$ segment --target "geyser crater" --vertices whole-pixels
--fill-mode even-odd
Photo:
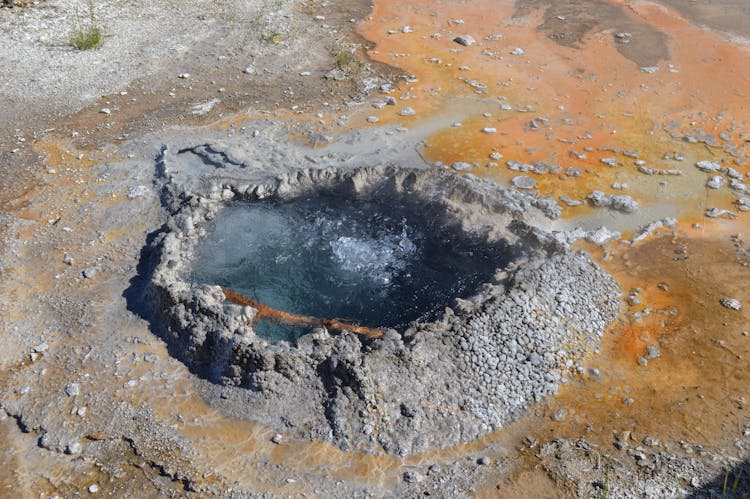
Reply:
[[[164,183],[164,202],[171,214],[162,232],[150,243],[153,264],[143,302],[152,306],[154,329],[169,343],[171,352],[204,380],[206,398],[227,414],[253,419],[302,437],[330,442],[342,448],[405,455],[467,442],[506,424],[557,389],[595,346],[620,307],[620,291],[613,279],[587,258],[532,224],[542,220],[547,204],[525,193],[443,171],[380,166],[359,168],[331,166],[271,173],[231,165],[217,173],[184,173],[182,182],[171,177]],[[341,263],[333,284],[348,277],[372,283],[352,293],[354,305],[366,303],[361,295],[377,298],[378,283],[403,283],[384,302],[373,298],[358,310],[322,289],[332,285],[315,279],[302,283],[300,296],[278,296],[280,306],[310,305],[309,293],[317,292],[315,309],[297,309],[306,313],[344,315],[347,319],[401,328],[384,330],[381,337],[365,341],[355,331],[316,327],[309,333],[271,342],[274,331],[257,333],[252,326],[259,309],[230,303],[220,285],[240,285],[230,263],[243,267],[239,241],[249,236],[247,248],[262,248],[254,238],[273,239],[258,232],[233,230],[233,216],[247,221],[247,209],[256,209],[254,225],[289,223],[287,236],[301,247],[314,240],[301,264],[284,269],[286,255],[260,253],[255,261],[280,265],[265,276],[279,289],[290,291],[288,283],[306,271],[306,258],[320,264],[324,252],[329,264]],[[412,261],[433,243],[438,261],[445,247],[445,237],[454,253],[453,269],[468,277],[463,285],[452,286],[447,272],[437,272],[439,286],[415,277]],[[252,293],[257,276],[250,266],[245,292]],[[219,256],[213,243],[233,253]],[[454,309],[441,307],[461,295]],[[210,262],[228,264],[208,272]],[[466,259],[459,258],[463,251],[478,252]],[[169,171],[162,157],[157,170]],[[368,202],[378,209],[362,209]],[[233,240],[222,246],[222,237]]]

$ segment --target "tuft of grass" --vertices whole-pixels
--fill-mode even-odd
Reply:
[[[283,40],[283,36],[277,30],[272,30],[264,34],[263,39],[266,43],[273,44],[280,44]]]
[[[33,3],[32,0],[3,0],[0,4],[3,7],[13,8],[14,7],[25,7],[30,5]]]
[[[69,40],[70,45],[80,50],[90,50],[99,46],[102,41],[102,33],[96,22],[94,10],[94,0],[88,0],[87,4],[88,8],[88,25],[84,27],[79,27],[75,29]]]
[[[79,50],[90,50],[98,47],[101,43],[101,30],[96,26],[90,24],[87,28],[78,30],[70,39],[70,45],[71,45]]]
[[[334,59],[337,68],[348,76],[355,76],[361,72],[363,65],[359,57],[358,50],[359,46],[357,44],[345,43],[339,41],[331,47],[330,52]]]

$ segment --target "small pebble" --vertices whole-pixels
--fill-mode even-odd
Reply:
[[[91,484],[88,488],[89,493],[93,494],[97,493],[100,489],[98,485],[99,484]]]
[[[742,306],[741,302],[736,299],[728,297],[722,297],[720,300],[721,305],[729,309],[737,311],[741,310]]]
[[[566,409],[562,408],[556,411],[552,414],[551,419],[556,422],[560,422],[564,420],[566,416]]]
[[[277,433],[271,439],[272,442],[276,444],[278,444],[282,441],[283,437],[282,435]]]

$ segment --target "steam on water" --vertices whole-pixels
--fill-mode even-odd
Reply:
[[[330,195],[283,202],[270,201],[239,204],[225,208],[215,222],[194,266],[194,278],[197,282],[221,285],[244,294],[262,303],[284,311],[323,318],[340,318],[368,326],[403,328],[414,320],[432,320],[457,297],[472,294],[480,283],[490,280],[496,268],[508,260],[505,246],[480,247],[455,231],[441,226],[437,220],[431,220],[416,203],[393,201],[386,205],[370,201],[352,200]],[[257,333],[271,340],[293,340],[306,330],[261,321],[254,327]]]

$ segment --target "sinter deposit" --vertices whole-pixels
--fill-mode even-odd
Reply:
[[[207,396],[226,413],[256,419],[307,438],[332,442],[341,447],[406,455],[472,440],[515,419],[532,405],[555,392],[568,373],[582,370],[581,360],[592,350],[619,308],[619,289],[611,278],[589,260],[530,224],[542,218],[541,210],[554,217],[554,207],[531,195],[441,170],[424,170],[385,166],[355,168],[325,165],[267,175],[249,166],[240,152],[221,152],[220,146],[206,146],[213,154],[233,159],[221,165],[221,177],[210,177],[216,165],[182,163],[182,176],[171,176],[164,154],[159,161],[166,203],[173,213],[162,234],[154,241],[155,267],[151,273],[148,299],[154,306],[154,325],[172,346],[172,351],[196,373],[212,382]],[[422,214],[467,239],[481,241],[484,248],[504,247],[512,257],[500,262],[483,283],[428,320],[385,329],[380,338],[366,340],[352,331],[317,328],[289,341],[267,341],[250,326],[258,310],[228,303],[218,283],[196,283],[194,267],[202,242],[222,216],[231,216],[238,202],[252,203],[265,198],[267,208],[318,193],[339,196],[357,203],[365,201],[385,207],[399,204],[422,208]],[[408,254],[412,241],[394,236],[393,244]],[[203,169],[204,175],[183,173]]]

